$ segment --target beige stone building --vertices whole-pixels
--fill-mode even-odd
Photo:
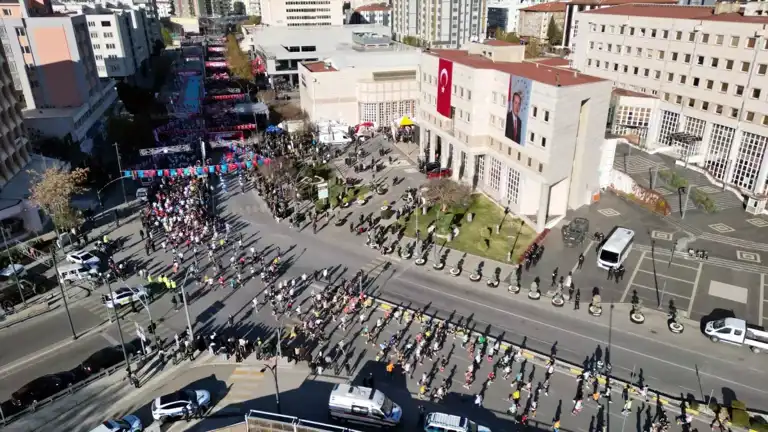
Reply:
[[[536,38],[543,42],[548,42],[548,34],[550,25],[553,17],[555,23],[562,34],[564,31],[566,3],[562,2],[549,2],[528,7],[520,10],[518,27],[518,35],[522,37],[531,37]]]

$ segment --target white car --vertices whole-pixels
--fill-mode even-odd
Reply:
[[[144,286],[139,286],[135,287],[122,287],[113,291],[113,296],[111,299],[109,295],[102,295],[102,301],[107,308],[114,308],[116,304],[118,308],[129,304],[134,301],[139,301],[146,302],[149,297],[149,294],[147,290]]]
[[[194,416],[201,415],[210,408],[211,400],[210,392],[206,390],[181,390],[174,393],[156,398],[153,402],[151,407],[152,417],[156,420],[162,422],[172,418],[180,418],[186,415]]]
[[[120,419],[113,419],[107,420],[90,432],[139,432],[143,431],[143,426],[140,419],[136,416],[132,415],[127,415]]]
[[[93,253],[85,250],[81,250],[67,255],[66,260],[72,263],[78,264],[87,265],[91,267],[96,267],[100,265],[101,259]]]

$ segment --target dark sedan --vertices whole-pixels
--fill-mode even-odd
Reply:
[[[67,372],[60,374],[53,374],[40,377],[28,383],[12,394],[12,401],[17,406],[24,407],[28,407],[36,403],[48,398],[65,389],[73,383]]]
[[[84,372],[89,375],[101,372],[103,370],[108,369],[124,361],[125,357],[120,345],[101,349],[90,356],[81,365]],[[130,343],[126,343],[126,348],[127,354],[130,356],[138,351],[136,347]]]
[[[563,242],[568,247],[575,247],[581,245],[586,238],[589,232],[589,222],[587,219],[578,217],[562,228]]]

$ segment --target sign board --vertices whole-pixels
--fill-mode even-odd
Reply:
[[[180,145],[164,147],[142,149],[141,148],[139,152],[141,156],[146,156],[171,153],[188,152],[192,151],[191,145],[183,144],[185,145]]]
[[[318,191],[318,199],[328,199],[329,195],[328,183],[324,182],[317,185]]]
[[[135,322],[136,329],[136,333],[138,337],[143,341],[141,342],[146,342],[147,338],[143,328],[138,324],[140,323]]]

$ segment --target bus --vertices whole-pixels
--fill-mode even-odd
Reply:
[[[634,231],[620,226],[615,226],[598,247],[597,267],[607,269],[617,267],[623,263],[631,251],[635,235]]]

